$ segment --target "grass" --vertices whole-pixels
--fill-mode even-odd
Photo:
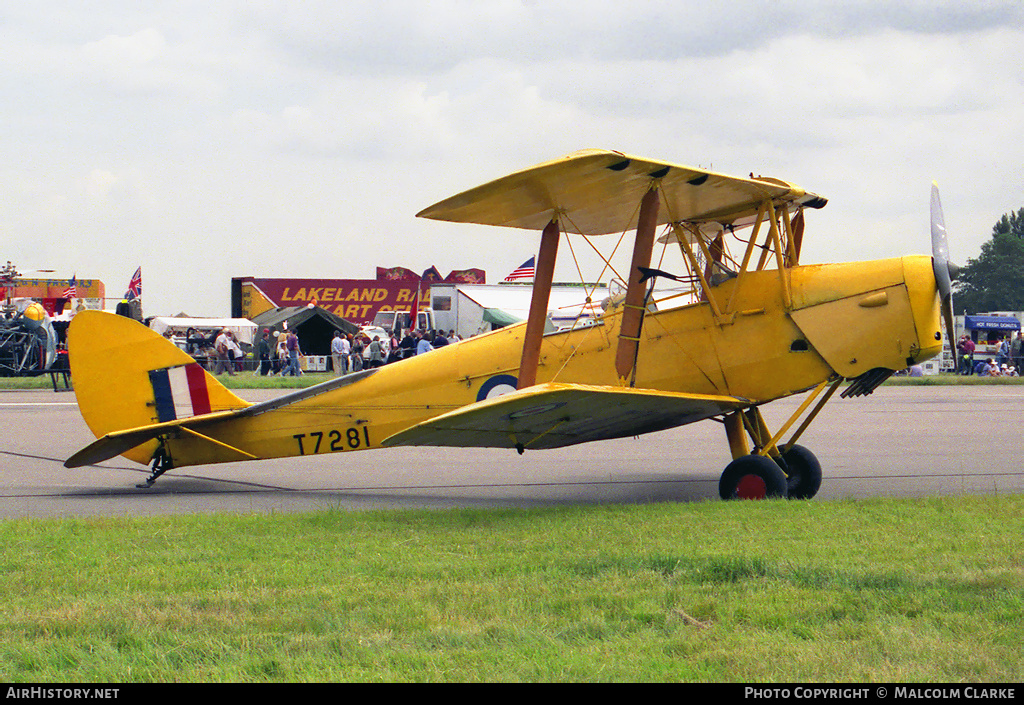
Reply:
[[[517,510],[355,513],[327,510],[315,514],[191,516],[136,519],[17,520],[0,523],[0,586],[6,604],[0,618],[0,682],[242,681],[751,681],[1014,682],[1024,674],[1024,558],[1018,544],[1024,528],[1024,498],[991,496],[911,500],[666,504]]]

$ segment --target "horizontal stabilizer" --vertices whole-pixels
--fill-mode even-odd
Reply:
[[[64,466],[68,468],[75,468],[95,464],[122,454],[146,442],[167,434],[183,431],[188,432],[191,428],[198,427],[238,415],[238,411],[223,411],[195,417],[122,430],[106,434],[73,455],[65,461]]]
[[[735,397],[675,393],[644,389],[569,384],[545,383],[466,406],[400,432],[384,440],[382,446],[429,446],[549,449],[587,442],[642,434],[686,424],[749,406],[751,401]]]

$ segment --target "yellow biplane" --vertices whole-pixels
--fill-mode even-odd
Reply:
[[[940,311],[952,331],[951,271],[937,196],[933,188],[933,254],[858,263],[799,265],[806,210],[824,207],[826,200],[778,178],[739,178],[610,151],[588,150],[517,172],[435,204],[418,215],[434,219],[541,231],[529,320],[394,364],[345,376],[262,403],[251,404],[234,395],[179,349],[133,320],[101,312],[80,312],[69,329],[69,348],[74,383],[83,417],[98,439],[65,462],[67,468],[94,464],[118,455],[153,466],[146,487],[167,470],[193,465],[404,446],[500,447],[524,452],[643,434],[710,418],[722,422],[733,459],[719,480],[721,497],[812,497],[821,485],[820,464],[796,439],[845,380],[853,380],[842,396],[868,395],[892,373],[941,353]],[[633,241],[632,259],[622,292],[606,301],[602,315],[582,326],[546,332],[549,293],[560,242],[616,233]],[[773,433],[758,409],[766,402],[810,390],[796,412]],[[686,273],[673,274],[651,265],[656,244],[681,255]],[[655,286],[671,286],[666,297]]]

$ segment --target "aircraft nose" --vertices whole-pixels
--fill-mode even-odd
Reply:
[[[922,254],[903,257],[905,284],[910,298],[913,322],[917,344],[917,349],[912,356],[917,363],[942,353],[942,325],[943,301],[949,300],[942,296],[940,283],[936,275],[933,259]]]

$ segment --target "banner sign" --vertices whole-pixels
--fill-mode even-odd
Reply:
[[[14,280],[11,293],[11,297],[21,297],[41,299],[55,299],[66,298],[62,295],[69,287],[71,279],[45,279],[39,278],[31,279],[23,278]],[[75,282],[77,293],[76,298],[105,298],[105,288],[103,282],[97,279],[76,278]]]
[[[325,309],[355,324],[371,322],[377,312],[391,310],[410,311],[415,304],[418,281],[396,281],[317,279],[280,279],[242,278],[241,283],[241,316],[250,319],[271,308],[314,305]],[[420,299],[420,310],[428,307],[429,283],[424,281]]]
[[[1009,331],[1021,329],[1021,323],[1015,317],[989,316],[965,316],[965,320],[964,327],[972,330],[1005,330]]]
[[[429,291],[431,283],[485,283],[485,272],[481,269],[454,270],[443,279],[435,266],[420,274],[403,267],[376,267],[376,280],[324,279],[298,279],[245,277],[233,279],[232,314],[251,319],[272,308],[315,305],[325,309],[355,324],[370,323],[378,311],[411,311],[418,299],[420,310],[429,309]],[[421,290],[417,299],[417,287]]]

